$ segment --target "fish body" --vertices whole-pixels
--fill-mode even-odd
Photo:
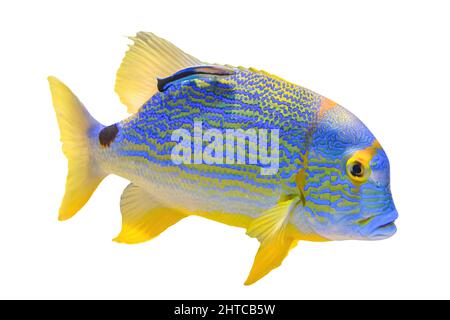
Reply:
[[[207,213],[211,212],[227,215],[243,215],[253,219],[277,203],[282,195],[299,193],[295,179],[296,173],[303,169],[303,159],[306,149],[306,136],[313,119],[321,104],[320,96],[304,88],[258,73],[243,69],[233,68],[234,74],[230,77],[209,79],[201,78],[177,82],[166,91],[155,94],[134,116],[117,124],[119,132],[115,140],[104,153],[100,147],[98,162],[105,165],[104,170],[113,172],[142,185],[160,201],[175,206],[179,205],[191,212]],[[273,175],[262,175],[258,165],[238,164],[188,164],[172,165],[171,152],[175,143],[171,139],[171,133],[179,128],[194,132],[194,122],[201,122],[203,130],[218,128],[222,130],[262,128],[269,130],[276,128],[282,128],[280,136],[280,156],[278,173]],[[298,104],[298,108],[291,107]]]
[[[69,218],[83,206],[102,179],[109,174],[120,175],[132,182],[122,194],[121,207],[123,223],[117,242],[136,243],[149,240],[188,215],[197,215],[230,225],[247,229],[247,234],[258,239],[261,245],[246,284],[253,283],[281,264],[288,252],[299,240],[322,241],[350,239],[384,239],[394,234],[397,215],[390,192],[389,163],[386,155],[377,140],[359,119],[338,104],[316,93],[263,71],[230,66],[205,64],[153,34],[138,33],[118,72],[116,90],[132,114],[129,118],[109,126],[104,126],[93,119],[67,87],[55,78],[49,78],[65,153],[69,160],[69,173],[59,218],[63,220]]]

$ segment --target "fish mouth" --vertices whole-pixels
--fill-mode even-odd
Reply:
[[[392,225],[395,225],[394,222],[391,222],[387,223],[383,225],[382,224],[379,228],[378,226],[378,229],[383,229],[388,227]]]
[[[394,211],[387,214],[378,215],[371,218],[364,231],[368,240],[381,240],[386,239],[392,236],[397,232],[397,228],[394,221],[398,218],[398,212]]]
[[[383,225],[377,228],[369,234],[369,240],[381,240],[386,239],[394,235],[397,231],[397,230],[396,226],[394,222],[390,222]]]

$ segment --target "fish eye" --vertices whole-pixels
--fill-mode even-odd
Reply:
[[[350,172],[352,176],[361,177],[363,176],[363,169],[362,164],[358,162],[355,162],[351,165]]]
[[[360,183],[365,182],[370,174],[370,168],[362,162],[356,159],[352,158],[350,158],[347,163],[347,170],[346,170],[349,177],[355,182]]]

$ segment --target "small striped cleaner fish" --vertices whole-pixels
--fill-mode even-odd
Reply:
[[[260,246],[245,284],[253,284],[279,265],[298,241],[325,241],[350,239],[375,240],[388,238],[396,232],[395,220],[398,216],[390,191],[390,172],[388,159],[380,144],[362,122],[351,113],[336,103],[318,94],[263,71],[250,68],[205,63],[151,33],[139,32],[134,38],[117,73],[115,90],[132,116],[107,127],[96,121],[67,86],[54,77],[48,77],[54,107],[61,133],[62,149],[68,160],[68,173],[65,193],[59,212],[59,220],[69,219],[83,207],[102,180],[111,173],[130,180],[121,197],[122,230],[114,241],[130,244],[139,243],[152,239],[177,222],[191,215],[199,216],[232,226],[245,228],[248,236],[259,239]]]

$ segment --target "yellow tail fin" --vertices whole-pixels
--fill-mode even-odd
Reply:
[[[59,220],[67,220],[79,211],[89,199],[99,184],[106,175],[99,169],[91,155],[91,150],[89,134],[102,126],[96,121],[88,112],[83,105],[67,86],[54,77],[48,77],[52,98],[61,134],[62,148],[64,153],[68,160],[68,173],[65,194],[59,212]]]

